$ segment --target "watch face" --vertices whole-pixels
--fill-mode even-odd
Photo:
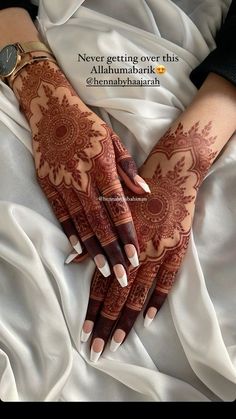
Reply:
[[[17,60],[18,54],[17,48],[13,45],[7,45],[7,46],[3,48],[0,52],[0,76],[5,77],[9,76],[12,73],[15,68],[17,64]]]

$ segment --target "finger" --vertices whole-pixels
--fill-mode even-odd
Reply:
[[[139,176],[136,164],[133,159],[116,134],[112,132],[111,136],[113,143],[115,154],[117,166],[118,173],[125,183],[130,190],[137,194],[143,194],[143,192],[150,193],[150,189],[148,185],[143,178]]]
[[[107,258],[113,268],[115,275],[122,287],[127,286],[127,263],[126,261],[115,231],[114,227],[111,223],[110,217],[106,208],[106,207],[100,199],[99,201],[99,195],[98,191],[94,190],[91,193],[94,195],[88,197],[84,196],[81,202],[83,204],[84,210],[87,209],[86,214],[87,219],[97,238],[107,256]]]
[[[104,302],[100,313],[96,321],[93,333],[93,337],[91,341],[91,361],[96,362],[99,358],[104,349],[106,344],[119,317],[128,296],[136,275],[137,270],[133,270],[129,276],[129,285],[122,289],[114,278],[112,279],[104,300]]]
[[[91,284],[89,301],[85,319],[81,333],[81,342],[85,342],[88,340],[91,333],[98,314],[107,293],[108,288],[112,277],[106,278],[98,271],[100,270],[95,270],[92,280]]]
[[[61,225],[63,230],[71,244],[77,253],[82,255],[84,249],[80,241],[79,237],[68,210],[67,206],[60,193],[60,192],[50,185],[47,179],[42,179],[38,178],[40,185],[44,192],[52,207],[53,211]]]
[[[137,237],[130,210],[124,195],[122,186],[118,178],[115,178],[110,185],[106,186],[102,184],[98,185],[100,191],[104,202],[110,217],[114,224],[120,240],[124,246],[124,250],[126,255],[133,267],[137,267],[139,264],[138,254],[139,252],[139,247]]]
[[[159,270],[156,277],[156,285],[151,297],[148,303],[144,312],[145,319],[144,320],[144,326],[147,327],[150,325],[164,303],[166,299],[168,294],[172,287],[186,251],[189,239],[188,235],[183,240],[177,249],[168,253]]]
[[[70,216],[83,243],[87,251],[94,260],[96,265],[100,271],[104,276],[110,276],[110,270],[108,262],[100,245],[96,237],[94,232],[91,227],[81,204],[78,196],[76,192],[71,188],[64,188],[60,191],[66,203]],[[69,263],[68,260],[73,260],[75,254],[71,254],[67,259],[67,263]]]
[[[116,325],[115,331],[112,337],[110,348],[112,352],[115,352],[123,342],[124,342],[133,326],[139,314],[143,307],[156,275],[159,268],[158,264],[153,262],[149,262],[142,265],[139,269],[135,280],[131,289],[125,305],[123,309],[120,317]]]

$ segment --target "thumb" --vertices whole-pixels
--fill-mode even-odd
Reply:
[[[138,175],[138,170],[135,162],[131,156],[128,151],[122,143],[119,138],[115,133],[111,133],[111,137],[113,144],[115,155],[118,173],[128,188],[132,191],[137,194],[150,193],[150,189],[148,185],[143,178]]]

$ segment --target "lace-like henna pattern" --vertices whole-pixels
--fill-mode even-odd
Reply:
[[[82,103],[65,77],[55,64],[44,61],[29,66],[21,73],[17,82],[16,92],[19,97],[21,107],[29,121],[33,135],[33,149],[38,180],[44,191],[51,202],[55,213],[61,222],[71,216],[78,232],[84,241],[96,234],[103,247],[117,240],[113,225],[125,224],[129,230],[129,224],[132,220],[127,202],[123,199],[123,190],[117,172],[117,159],[121,158],[127,161],[132,160],[127,151],[121,144],[119,139],[106,124],[96,116]],[[109,199],[108,201],[99,201],[100,194]],[[62,202],[65,207],[63,212]]]
[[[72,94],[77,95],[63,74],[59,69],[52,68],[51,63],[44,61],[39,65],[35,63],[27,67],[27,71],[25,76],[21,74],[21,82],[22,86],[20,90],[17,89],[18,96],[20,97],[22,110],[25,114],[28,120],[34,115],[31,111],[31,103],[33,99],[39,96],[40,89],[42,82],[51,84],[55,88],[59,87],[59,86],[68,88]]]
[[[164,248],[171,248],[176,242],[180,240],[180,235],[185,233],[183,222],[190,214],[188,210],[188,205],[194,200],[194,195],[188,195],[185,191],[185,185],[188,177],[183,173],[184,165],[184,157],[181,157],[172,170],[163,175],[160,164],[158,164],[152,179],[148,180],[152,194],[147,196],[146,200],[137,205],[131,205],[131,209],[135,222],[137,234],[141,241],[140,246],[141,251],[144,251],[150,258],[154,257],[155,260],[163,255]]]
[[[184,131],[183,125],[180,122],[173,133],[170,128],[157,144],[152,151],[151,154],[155,154],[157,152],[162,152],[169,158],[180,151],[190,153],[192,158],[192,165],[189,171],[195,173],[197,178],[195,188],[198,189],[206,174],[211,164],[214,160],[218,152],[211,149],[211,146],[216,142],[216,136],[211,135],[212,124],[211,121],[201,129],[199,128],[200,123],[198,120],[188,131]]]
[[[157,281],[148,306],[154,306],[159,310],[172,286],[187,249],[194,210],[197,191],[207,171],[217,155],[217,151],[214,147],[216,137],[211,135],[211,122],[201,130],[198,123],[186,132],[180,123],[175,131],[170,130],[166,133],[155,147],[139,172],[151,188],[151,194],[145,195],[146,201],[130,201],[130,207],[136,229],[141,251],[140,259],[142,264],[135,271],[131,272],[129,287],[122,289],[113,280],[107,292],[100,314],[99,329],[102,330],[103,321],[107,328],[109,318],[111,329],[119,318],[117,327],[129,332],[138,314],[142,309],[154,281]],[[94,293],[92,292],[89,306],[93,304]],[[99,281],[97,281],[96,293],[99,293]],[[127,195],[132,196],[127,190]],[[98,335],[97,330],[94,335]]]

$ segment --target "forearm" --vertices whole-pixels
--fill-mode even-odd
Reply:
[[[0,10],[0,26],[1,30],[0,37],[0,49],[4,47],[5,45],[13,43],[20,42],[39,41],[40,37],[38,32],[28,13],[25,9],[19,8],[10,8],[8,9]]]
[[[201,127],[202,127],[211,122],[212,127],[211,134],[212,135],[217,137],[212,147],[213,151],[220,152],[221,150],[233,134],[236,129],[236,88],[234,85],[218,75],[211,73],[201,87],[190,106],[180,116],[172,127],[174,130],[180,121],[183,125],[185,130],[189,130],[197,121]]]
[[[22,110],[26,116],[30,124],[31,128],[35,128],[35,125],[41,117],[40,105],[46,105],[48,100],[46,95],[42,88],[43,84],[47,83],[53,93],[62,97],[70,91],[71,96],[75,95],[75,93],[57,64],[49,62],[35,63],[25,67],[14,80],[13,89],[21,105]],[[1,29],[0,40],[0,49],[8,44],[19,42],[20,43],[35,41],[40,41],[40,35],[35,26],[29,14],[25,9],[17,8],[11,8],[0,10],[0,25]],[[90,111],[76,93],[76,102],[82,111]],[[40,73],[40,69],[43,64],[51,71],[44,71],[43,78]],[[38,68],[39,72],[35,71],[32,68]],[[25,86],[24,84],[22,80],[25,80]],[[30,82],[30,90],[28,88]]]
[[[172,170],[177,161],[183,160],[183,170],[190,181],[194,179],[196,191],[198,189],[208,170],[220,152],[236,130],[236,87],[218,75],[210,74],[200,89],[192,103],[179,117],[172,125],[165,135],[160,139],[152,151],[143,167],[141,173],[143,177],[148,176],[156,169],[158,165],[164,166],[166,171]]]

